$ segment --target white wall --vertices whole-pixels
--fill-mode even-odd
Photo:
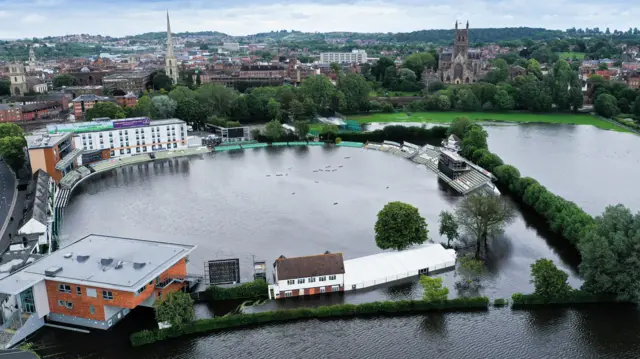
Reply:
[[[50,313],[50,310],[46,288],[45,281],[37,282],[33,287],[33,293],[35,305],[36,312],[38,317],[42,318]]]
[[[329,280],[329,275],[325,276],[328,279],[325,281],[319,281],[319,277],[311,277],[315,278],[315,282],[309,282],[309,278],[304,278],[306,282],[302,284],[298,284],[298,279],[294,279],[294,284],[288,284],[286,280],[279,280],[277,286],[280,292],[281,291],[298,290],[302,289],[311,288],[315,288],[325,286],[332,286],[337,285],[344,286],[344,274],[337,274],[335,280]]]

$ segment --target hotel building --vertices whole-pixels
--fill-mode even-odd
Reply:
[[[187,271],[188,256],[197,246],[99,235],[89,235],[20,269],[0,280],[0,349],[10,348],[43,326],[48,321],[96,329],[109,329],[125,317],[130,311],[139,306],[152,307],[154,303],[168,293],[179,291],[190,285],[192,279],[199,280],[199,276],[188,276]]]
[[[156,120],[152,121],[144,117],[115,120],[95,121],[47,126],[48,133],[70,132],[74,134],[73,139],[75,147],[83,151],[83,155],[79,161],[83,164],[106,159],[154,152],[158,151],[182,149],[187,147],[187,126],[184,121],[177,119]]]
[[[57,183],[69,172],[75,168],[75,159],[80,155],[82,151],[74,146],[73,138],[73,134],[69,133],[52,133],[44,135],[36,136],[26,136],[27,146],[30,165],[34,174],[39,170],[43,170]]]

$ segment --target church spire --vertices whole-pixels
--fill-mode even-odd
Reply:
[[[167,53],[167,57],[172,57],[174,56],[173,49],[173,44],[171,31],[170,24],[169,15],[167,10],[167,44],[168,48]]]

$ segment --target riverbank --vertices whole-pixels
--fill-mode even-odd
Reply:
[[[348,119],[357,121],[361,124],[380,122],[405,122],[428,123],[449,123],[459,117],[466,117],[475,122],[496,122],[519,123],[547,123],[560,124],[589,125],[608,130],[612,130],[620,132],[629,132],[628,130],[613,122],[604,121],[599,117],[587,114],[577,114],[559,113],[549,114],[515,113],[465,112],[417,112],[408,114],[400,113],[380,113],[365,115],[360,115],[348,116]]]

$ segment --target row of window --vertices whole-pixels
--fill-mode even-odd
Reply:
[[[164,132],[168,135],[171,132],[174,136],[176,131],[175,126],[171,128],[166,127]],[[160,135],[160,128],[157,126],[155,131],[153,127],[151,129],[152,136],[156,136],[156,132],[159,137]],[[120,130],[118,134],[121,138],[123,135],[127,137],[129,136],[129,131]],[[139,137],[139,135],[145,136],[145,131],[136,129],[135,132],[136,137]],[[93,135],[89,134],[81,134],[81,138],[84,139],[88,138],[91,139]],[[114,131],[109,131],[109,137],[113,137]],[[98,135],[99,138],[103,138],[103,132],[100,132]],[[184,126],[179,129],[183,135],[184,133]]]
[[[336,285],[330,287],[332,292],[336,292],[340,290],[340,286]],[[293,295],[293,291],[285,291],[284,294],[285,297],[292,297]],[[325,293],[326,291],[326,287],[320,287],[319,290],[320,293]],[[300,289],[299,291],[299,295],[301,296],[305,295],[304,290],[305,289]]]
[[[66,284],[59,284],[58,287],[59,292],[64,293],[68,293],[68,294],[72,293],[71,285]],[[102,298],[106,300],[113,300],[113,295],[112,291],[102,290]],[[97,297],[96,289],[92,288],[86,288],[86,296],[91,297]],[[82,295],[82,287],[78,286],[76,288],[76,295]]]
[[[90,149],[93,149],[93,141],[89,140],[89,142],[83,140],[82,144],[84,149],[85,148],[90,147]],[[160,139],[153,138],[150,142],[154,144],[156,143],[165,142]],[[136,143],[138,146],[147,144],[145,140],[144,139],[141,141],[137,140]],[[174,142],[178,141],[176,137],[172,137],[167,138],[168,143],[169,142]],[[128,139],[126,141],[122,141],[122,138],[120,144],[125,146],[129,146],[130,145]],[[110,140],[110,148],[115,148],[113,140]],[[101,139],[100,144],[103,149],[105,148],[104,143]],[[181,142],[185,140],[184,136],[180,138]]]
[[[58,300],[58,306],[61,306],[69,309],[73,309],[73,303],[70,301],[68,301]],[[90,312],[91,314],[95,314],[95,307],[92,305],[89,306]]]
[[[308,283],[312,283],[316,282],[316,277],[310,277],[308,278],[301,278],[297,279],[297,283],[299,284],[303,284],[308,281]],[[318,281],[321,282],[327,281],[327,276],[321,276],[317,277]],[[330,275],[329,277],[328,275],[328,280],[336,280],[336,275]],[[295,280],[288,280],[287,283],[289,285],[293,285],[295,284]]]

